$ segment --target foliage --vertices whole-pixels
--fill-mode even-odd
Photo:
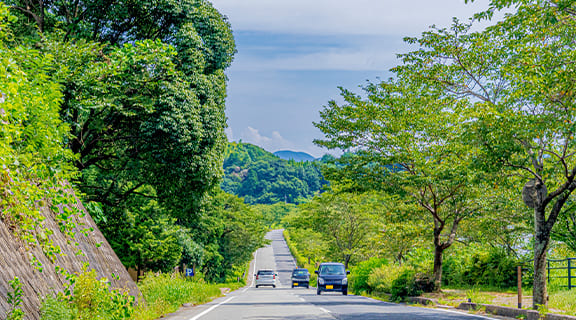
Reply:
[[[147,273],[139,284],[140,289],[146,302],[137,306],[133,318],[140,320],[156,319],[166,314],[174,312],[180,308],[184,303],[199,304],[205,303],[221,295],[219,288],[226,286],[233,289],[237,288],[242,284],[220,284],[220,285],[205,283],[201,278],[195,277],[191,279],[183,277],[179,274]]]
[[[16,21],[4,5],[0,5],[0,26],[2,35],[0,42],[0,219],[23,241],[25,250],[38,245],[47,257],[53,262],[60,253],[60,248],[51,241],[52,230],[45,228],[43,222],[45,218],[40,212],[39,207],[48,205],[52,210],[61,232],[68,236],[70,241],[74,241],[74,233],[87,231],[75,219],[82,213],[70,204],[77,201],[71,192],[71,186],[65,183],[76,176],[75,170],[70,164],[74,155],[64,146],[68,136],[69,126],[59,118],[60,105],[63,98],[60,85],[52,76],[57,70],[54,56],[12,41],[12,32]],[[42,272],[43,267],[35,256],[31,256],[30,263]]]
[[[8,281],[12,291],[7,293],[7,301],[9,305],[10,303],[11,308],[7,320],[19,320],[23,319],[24,315],[24,311],[19,307],[21,307],[23,294],[22,285],[18,277],[13,278],[15,279]]]
[[[95,270],[85,271],[75,275],[69,275],[68,278],[71,291],[61,292],[55,297],[50,295],[44,298],[40,309],[41,315],[41,319],[45,320],[68,319],[111,319],[115,320],[126,319],[131,319],[134,312],[134,297],[129,295],[128,290],[116,289],[111,289],[109,281],[105,278],[98,279]]]
[[[496,288],[509,288],[517,286],[517,267],[521,262],[515,257],[510,255],[502,248],[495,247],[491,248],[477,248],[471,246],[459,250],[447,256],[444,265],[444,270],[447,276],[444,280],[445,284],[451,286],[472,286],[479,285],[488,286]],[[526,278],[525,281],[528,282],[531,280]]]
[[[224,166],[225,175],[221,187],[225,191],[243,197],[246,203],[255,204],[273,204],[281,202],[296,204],[305,202],[315,194],[319,192],[326,183],[316,163],[312,162],[299,162],[284,160],[277,157],[259,147],[249,144],[232,142],[228,144]]]
[[[46,88],[26,91],[31,98],[36,92],[44,99],[43,108],[35,107],[31,123],[37,118],[46,126],[37,128],[39,134],[66,151],[49,150],[54,163],[67,156],[81,174],[75,177],[69,175],[59,179],[73,181],[79,187],[90,206],[102,231],[127,266],[167,271],[179,262],[201,264],[204,250],[188,231],[196,222],[207,193],[220,183],[224,150],[226,141],[224,105],[227,79],[224,71],[232,62],[235,46],[229,23],[209,2],[201,0],[172,1],[168,0],[143,0],[129,3],[110,1],[80,2],[57,2],[8,0],[11,11],[19,20],[11,27],[16,43],[32,44],[36,50],[15,55],[17,63],[33,62],[30,66],[38,66],[33,78]],[[42,130],[57,130],[62,137],[45,134]],[[1,172],[0,190],[4,184],[3,180],[13,178]],[[25,97],[24,91],[20,95],[2,90],[10,97]],[[41,117],[55,116],[52,123]],[[69,149],[62,148],[65,142]],[[45,57],[43,61],[34,57]]]
[[[351,273],[349,277],[349,287],[355,294],[359,294],[363,292],[371,293],[372,289],[369,284],[369,278],[374,270],[388,264],[387,260],[375,257],[373,257],[365,261],[359,263],[351,269]]]
[[[520,188],[528,181],[533,181],[535,186],[532,193],[534,214],[534,263],[535,271],[533,305],[546,304],[546,256],[550,242],[550,233],[569,196],[576,188],[574,180],[576,174],[573,153],[576,146],[573,133],[575,95],[573,89],[574,69],[570,67],[576,57],[574,52],[574,1],[566,1],[559,5],[554,1],[492,1],[492,9],[477,16],[483,18],[492,16],[493,10],[511,4],[516,6],[514,13],[506,16],[504,20],[480,32],[470,32],[469,26],[457,22],[449,29],[439,29],[424,33],[422,39],[409,39],[409,43],[421,45],[421,50],[404,56],[403,60],[415,74],[443,88],[445,95],[453,97],[464,105],[469,105],[462,113],[467,134],[463,139],[478,148],[476,163],[485,171],[504,171]]]
[[[391,295],[390,300],[398,302],[402,301],[407,297],[420,295],[423,291],[418,288],[416,282],[416,274],[414,270],[410,269],[407,269],[400,273],[396,279],[392,281],[391,290]]]
[[[247,205],[239,198],[233,195],[227,194],[220,190],[214,190],[204,207],[205,212],[190,231],[193,235],[193,240],[204,246],[204,262],[201,268],[208,281],[225,281],[227,273],[231,271],[233,267],[243,265],[252,259],[252,253],[264,244],[264,235],[267,230],[263,223],[261,214]]]
[[[267,226],[271,228],[276,228],[282,225],[282,219],[287,216],[292,212],[296,210],[296,205],[282,202],[279,202],[274,204],[268,205],[257,204],[252,206],[255,210],[261,212],[263,219],[263,223]]]
[[[461,112],[467,105],[444,93],[438,86],[420,78],[418,72],[407,67],[395,69],[396,78],[374,84],[370,83],[363,88],[366,97],[341,88],[341,93],[344,103],[340,104],[333,100],[320,112],[322,120],[315,124],[323,133],[325,138],[314,143],[327,148],[354,152],[338,160],[339,166],[327,168],[326,173],[330,181],[347,179],[365,188],[375,188],[395,195],[398,202],[419,205],[419,215],[425,214],[432,227],[433,242],[436,248],[434,272],[438,288],[441,282],[442,253],[453,244],[460,226],[467,219],[480,213],[481,201],[487,201],[484,183],[485,175],[471,165],[475,152],[474,147],[462,143],[463,133]]]
[[[392,287],[392,283],[397,279],[399,275],[404,273],[408,270],[414,270],[414,268],[405,264],[401,265],[394,263],[390,263],[374,268],[370,274],[368,278],[367,283],[369,287],[371,292],[382,293],[391,293]]]
[[[41,320],[72,320],[76,319],[77,315],[77,310],[67,301],[59,299],[51,295],[47,295],[42,301],[40,310]]]
[[[377,226],[374,222],[377,209],[380,205],[376,197],[370,194],[338,193],[326,193],[316,197],[310,202],[299,206],[299,211],[293,215],[287,217],[286,221],[288,228],[295,228],[308,229],[318,234],[326,245],[323,249],[328,258],[343,262],[347,268],[351,260],[369,248],[370,240],[376,232]]]

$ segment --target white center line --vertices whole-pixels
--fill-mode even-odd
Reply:
[[[225,304],[226,303],[235,298],[236,297],[232,297],[218,304],[213,306],[199,314],[189,319],[190,320],[196,320],[203,316],[204,315],[210,312],[221,305]]]
[[[321,307],[319,307],[320,310],[326,313],[330,313],[331,312]]]

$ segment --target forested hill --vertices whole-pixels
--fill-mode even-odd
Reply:
[[[310,198],[321,189],[322,185],[327,183],[321,175],[317,162],[299,162],[281,159],[273,154],[261,148],[251,144],[232,142],[228,144],[225,156],[224,167],[225,175],[221,186],[224,191],[243,197],[246,203],[255,204],[271,204],[283,201],[289,203],[300,203]]]

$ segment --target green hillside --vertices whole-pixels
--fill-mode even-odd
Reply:
[[[312,197],[314,193],[319,192],[322,186],[327,183],[323,178],[317,163],[313,162],[299,162],[280,159],[273,154],[251,144],[233,142],[228,144],[225,156],[224,167],[225,174],[221,186],[224,191],[244,198],[246,203],[255,204],[271,204],[279,202],[296,203],[304,202]]]

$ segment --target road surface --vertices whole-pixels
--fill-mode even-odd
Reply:
[[[232,292],[205,305],[183,308],[177,312],[161,319],[170,320],[261,320],[286,319],[290,320],[335,319],[347,320],[352,319],[372,320],[376,319],[399,320],[474,320],[497,319],[484,316],[471,315],[454,311],[415,307],[398,304],[383,302],[365,297],[352,295],[344,296],[339,293],[324,293],[320,296],[316,295],[315,288],[291,288],[290,276],[295,264],[280,230],[273,230],[267,234],[267,238],[272,240],[271,244],[257,251],[250,271],[252,275],[259,269],[275,269],[278,273],[277,288],[265,287],[255,288],[252,280],[248,282],[248,286]]]

